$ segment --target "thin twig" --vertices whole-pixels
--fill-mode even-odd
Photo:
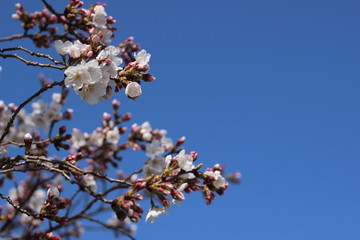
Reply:
[[[9,41],[16,40],[14,39],[19,39],[27,37],[29,37],[29,35],[23,34],[14,34],[16,35],[7,36],[9,37],[0,38],[0,42]]]
[[[135,238],[130,234],[120,227],[117,227],[111,226],[100,221],[96,219],[92,218],[87,215],[82,214],[81,216],[80,214],[80,217],[88,220],[99,224],[104,227],[108,229],[116,230],[120,231],[120,232],[128,237],[133,240],[135,240]]]
[[[19,206],[15,204],[14,203],[11,199],[11,198],[0,193],[0,198],[4,199],[18,211],[29,216],[34,217],[32,218],[43,220],[44,218],[38,214],[32,212],[26,211],[28,210],[23,209]]]
[[[65,63],[58,61],[49,55],[44,54],[39,52],[34,52],[21,46],[17,46],[19,47],[14,47],[10,48],[0,49],[0,52],[4,52],[18,50],[23,51],[33,56],[39,57],[46,58],[50,60],[56,64],[65,65]]]
[[[67,67],[63,66],[58,66],[49,64],[45,64],[32,61],[27,60],[23,58],[17,54],[0,54],[0,57],[5,58],[14,58],[18,59],[23,62],[27,64],[28,65],[32,66],[36,66],[44,68],[45,67],[52,68],[56,69],[63,70]]]

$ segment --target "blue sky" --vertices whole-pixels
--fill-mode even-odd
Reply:
[[[143,94],[136,102],[127,100],[121,92],[117,97],[122,103],[122,111],[132,111],[134,122],[150,121],[153,127],[167,129],[172,138],[187,136],[186,149],[199,152],[199,161],[210,167],[217,162],[223,163],[228,171],[239,170],[243,175],[243,183],[238,186],[231,186],[224,196],[217,198],[211,206],[206,206],[200,194],[189,195],[181,207],[174,206],[170,211],[171,216],[161,216],[155,224],[141,222],[136,237],[140,239],[235,239],[254,240],[341,239],[354,240],[360,239],[360,173],[359,149],[360,141],[360,75],[359,60],[360,48],[359,15],[360,5],[358,1],[337,0],[331,1],[313,0],[293,1],[239,0],[207,1],[203,0],[191,1],[140,0],[136,1],[108,1],[107,13],[117,19],[118,30],[113,43],[118,43],[130,35],[151,53],[151,71],[157,78],[155,82],[143,85]],[[13,60],[0,60],[3,69],[0,80],[0,97],[6,101],[18,103],[38,88],[36,77],[40,69],[27,67]],[[67,106],[76,109],[74,125],[79,124],[88,131],[96,127],[102,112],[110,110],[109,101],[92,107],[81,101],[74,94]],[[19,24],[11,20],[14,1],[3,0],[0,12],[0,37],[20,32]],[[61,73],[55,71],[45,71],[45,75],[59,81]],[[24,6],[33,10],[41,6],[40,1],[32,1]],[[89,234],[85,239],[97,239],[105,234]],[[58,1],[54,6],[61,6],[64,1]],[[4,44],[12,47],[16,42]],[[91,114],[95,122],[88,121]]]

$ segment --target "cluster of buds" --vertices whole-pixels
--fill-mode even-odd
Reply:
[[[56,35],[57,31],[57,28],[51,25],[58,23],[58,19],[56,15],[52,13],[50,13],[48,9],[44,8],[41,12],[37,11],[33,13],[29,14],[24,10],[23,6],[19,3],[15,4],[16,9],[16,13],[12,14],[12,19],[22,22],[22,26],[26,32],[38,26],[41,33],[42,34],[38,33],[30,36],[37,47],[45,47],[47,48],[51,46],[51,42],[52,36]]]
[[[68,218],[56,216],[58,215],[59,210],[64,209],[68,206],[70,202],[69,199],[65,198],[60,198],[60,193],[57,187],[53,186],[48,189],[47,194],[47,199],[45,203],[43,205],[40,212],[41,215],[59,223],[64,224],[66,224]]]
[[[90,133],[82,132],[76,128],[68,135],[65,126],[59,127],[55,137],[52,132],[57,122],[72,119],[73,109],[62,110],[71,87],[86,103],[93,104],[112,98],[114,93],[124,89],[127,97],[134,100],[142,94],[141,83],[154,81],[155,77],[149,72],[151,55],[130,37],[119,45],[109,45],[116,29],[112,26],[116,21],[105,12],[105,4],[98,3],[85,9],[81,0],[70,0],[64,11],[58,12],[45,0],[41,0],[45,5],[44,11],[28,14],[20,4],[16,4],[16,12],[12,18],[21,22],[25,32],[21,35],[14,35],[5,39],[29,38],[39,47],[49,47],[52,43],[62,60],[59,61],[49,55],[31,51],[21,47],[1,49],[1,52],[19,50],[53,63],[39,63],[27,60],[16,54],[1,54],[2,58],[11,57],[16,58],[34,66],[54,68],[64,71],[64,80],[55,83],[40,76],[42,88],[18,106],[0,101],[0,130],[1,135],[0,146],[1,170],[4,174],[0,181],[0,186],[7,180],[13,181],[15,186],[9,191],[9,197],[0,196],[8,201],[8,208],[3,213],[0,205],[0,221],[5,221],[2,230],[15,230],[17,221],[23,226],[23,239],[57,240],[62,237],[79,236],[83,233],[78,222],[85,219],[120,232],[129,236],[135,231],[128,223],[140,221],[144,212],[139,201],[149,197],[151,206],[145,219],[153,223],[161,214],[167,214],[172,204],[179,204],[186,199],[185,193],[200,192],[204,194],[206,203],[210,204],[217,194],[222,195],[229,185],[227,181],[240,182],[240,173],[233,173],[225,179],[222,168],[218,163],[204,172],[200,170],[203,164],[197,164],[198,154],[194,151],[187,152],[182,146],[185,141],[185,136],[173,141],[164,129],[153,129],[148,121],[139,125],[133,124],[129,136],[124,136],[127,130],[123,123],[132,119],[131,113],[119,114],[120,101],[112,100],[112,114],[104,113],[101,120],[101,125]],[[129,175],[120,171],[115,179],[106,174],[114,173],[122,158],[119,154],[128,149],[144,151],[143,166]],[[33,111],[28,115],[22,108],[46,91],[54,86],[62,86],[62,93],[54,93],[49,104],[39,98],[31,104]],[[116,221],[111,220],[107,225],[92,217],[108,207],[106,203],[110,205],[116,216]],[[79,189],[68,199],[59,196],[64,187],[63,180],[77,185]],[[70,210],[83,196],[94,197],[80,212],[72,216]],[[25,147],[24,156],[9,157],[9,146]],[[49,157],[50,145],[59,150],[68,151],[65,158]],[[43,224],[45,219],[59,223],[54,227],[50,224],[48,229],[41,228],[43,232],[30,233]],[[125,194],[109,201],[109,196],[119,189],[126,189]],[[24,173],[28,175],[27,180],[18,185],[14,177]],[[101,192],[97,192],[99,182],[104,183]],[[63,209],[67,209],[64,217],[59,216]],[[47,134],[47,138],[41,138],[42,133]],[[59,227],[67,223],[66,229]],[[55,228],[60,235],[53,234]],[[63,31],[56,28],[63,25]]]
[[[227,183],[225,178],[222,175],[223,169],[219,164],[215,164],[213,168],[207,168],[203,175],[204,181],[204,182],[210,190],[214,191],[220,195],[222,195],[227,188],[229,184]]]
[[[50,139],[50,141],[54,146],[57,150],[61,149],[61,148],[66,150],[70,149],[70,145],[69,145],[63,142],[70,140],[72,137],[72,135],[70,134],[65,134],[66,132],[66,126],[64,125],[60,127],[58,133],[54,138]]]
[[[113,200],[111,206],[114,211],[115,212],[117,217],[120,221],[124,221],[127,216],[132,222],[137,222],[141,219],[141,215],[143,212],[143,210],[140,205],[134,201],[138,201],[143,200],[143,196],[137,192],[145,188],[146,186],[146,181],[143,179],[137,179],[134,183],[131,189],[123,196],[121,196]]]
[[[120,54],[124,61],[126,65],[134,61],[135,61],[134,54],[136,52],[140,50],[141,48],[140,44],[138,43],[134,43],[134,37],[128,37],[123,43],[119,44],[120,50]]]

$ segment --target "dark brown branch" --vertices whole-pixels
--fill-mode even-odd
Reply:
[[[11,199],[11,198],[0,193],[0,197],[3,199],[4,199],[12,206],[18,211],[29,216],[34,217],[32,218],[43,220],[43,217],[40,215],[32,212],[26,211],[28,210],[23,209],[19,206],[14,204],[14,203]]]
[[[120,231],[120,232],[128,237],[133,240],[136,240],[133,236],[120,227],[111,226],[100,221],[96,219],[92,218],[87,215],[81,214],[80,217],[88,220],[92,222],[94,222],[101,225],[102,226],[108,229],[111,229],[116,231]]]

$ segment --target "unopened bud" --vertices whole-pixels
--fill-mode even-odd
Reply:
[[[111,114],[104,112],[103,114],[103,118],[106,122],[110,121],[112,117]]]
[[[155,80],[155,78],[152,74],[148,73],[142,75],[142,80],[144,80],[146,82],[151,82]]]
[[[66,126],[64,125],[60,127],[59,130],[59,135],[63,135],[66,131]]]
[[[63,114],[63,119],[67,120],[71,120],[73,117],[73,109],[70,109],[70,108],[66,110]]]
[[[186,137],[184,136],[179,139],[177,141],[176,145],[178,146],[184,143],[186,139]]]
[[[25,146],[26,149],[30,149],[33,142],[33,138],[31,134],[30,133],[26,133],[24,136],[24,140]]]
[[[193,162],[194,160],[195,162],[198,157],[198,155],[195,151],[192,151],[188,154],[193,158]]]
[[[47,196],[50,198],[58,198],[60,194],[60,193],[57,187],[53,186],[49,188],[47,192]]]
[[[120,106],[120,102],[116,99],[115,98],[112,102],[113,108],[118,109]]]
[[[131,120],[132,116],[131,113],[126,113],[122,116],[122,120],[124,121],[128,121]]]
[[[119,133],[122,134],[124,134],[127,130],[127,128],[125,127],[120,127],[119,129]]]

